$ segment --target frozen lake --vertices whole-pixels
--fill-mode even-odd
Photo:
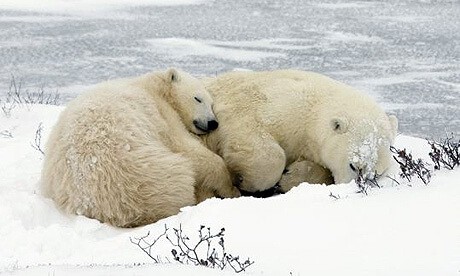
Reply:
[[[155,6],[122,6],[118,9],[107,9],[97,6],[85,9],[82,5],[70,8],[66,6],[30,7],[0,7],[0,95],[7,91],[12,75],[22,80],[26,87],[44,87],[50,91],[59,90],[66,101],[73,98],[86,86],[111,78],[141,74],[147,71],[175,66],[199,76],[219,73],[239,68],[258,70],[293,68],[320,72],[354,86],[370,94],[390,113],[396,114],[400,121],[400,132],[425,138],[445,137],[447,131],[460,137],[460,1],[412,0],[370,1],[354,2],[343,0],[336,1],[268,0],[247,1],[239,0],[225,1],[201,1],[193,5]]]

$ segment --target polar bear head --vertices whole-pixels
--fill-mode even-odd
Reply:
[[[167,98],[170,103],[179,115],[188,130],[196,134],[204,134],[217,129],[218,123],[213,110],[213,100],[211,96],[200,81],[187,73],[172,68],[166,71],[165,78],[166,82],[170,84],[169,92]]]
[[[322,162],[332,173],[335,183],[347,183],[359,176],[365,179],[372,179],[384,175],[390,167],[392,162],[392,156],[390,150],[392,144],[397,133],[398,121],[395,116],[388,116],[378,107],[374,103],[366,102],[359,106],[360,100],[351,104],[343,104],[339,107],[329,109],[327,117],[322,123],[326,129],[323,133],[322,145],[320,151],[320,158]]]

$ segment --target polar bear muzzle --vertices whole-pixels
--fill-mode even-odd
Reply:
[[[200,131],[205,132],[203,133],[208,133],[212,131],[217,129],[219,124],[218,123],[215,119],[210,119],[208,120],[193,120],[193,123],[196,128]]]

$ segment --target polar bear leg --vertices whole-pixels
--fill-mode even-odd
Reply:
[[[267,134],[247,134],[243,138],[228,144],[222,154],[232,173],[240,178],[239,185],[240,189],[250,192],[264,191],[274,186],[279,180],[285,167],[286,159],[284,151],[272,137]]]
[[[312,184],[333,184],[334,180],[330,171],[322,166],[310,161],[297,161],[289,165],[279,181],[280,191],[285,193],[294,187],[299,185],[301,183],[306,182]]]
[[[130,181],[131,185],[125,185],[118,196],[119,204],[125,209],[123,213],[129,213],[129,223],[118,220],[111,222],[115,225],[125,227],[129,227],[148,224],[178,213],[182,207],[196,204],[193,185],[195,176],[193,171],[191,162],[179,154],[173,153],[168,149],[160,146],[158,142],[154,141],[150,143],[145,143],[143,147],[135,148],[129,152],[129,157],[126,152],[126,162],[121,175]],[[119,183],[124,180],[115,178],[113,180],[114,184]],[[114,202],[118,201],[113,197]],[[125,163],[122,161],[118,160],[118,162]]]
[[[223,159],[219,156],[211,151],[197,140],[193,139],[189,139],[182,144],[184,155],[192,162],[196,175],[195,195],[198,203],[208,198],[215,196],[225,198],[237,197],[241,195],[238,189],[233,184],[230,173]]]

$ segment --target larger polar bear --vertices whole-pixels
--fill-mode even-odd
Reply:
[[[390,146],[394,140],[397,130],[397,119],[393,116],[387,116],[381,108],[369,97],[344,84],[317,73],[292,70],[265,72],[233,72],[206,79],[206,87],[214,99],[214,111],[220,122],[219,129],[205,137],[205,142],[209,148],[223,157],[234,177],[240,181],[240,188],[245,191],[256,192],[271,188],[280,180],[286,168],[296,170],[308,180],[309,171],[313,174],[311,178],[315,181],[329,182],[332,176],[335,183],[346,183],[360,175],[369,178],[385,173],[391,162]]]
[[[121,227],[131,227],[151,223],[168,216],[177,214],[181,207],[195,204],[211,196],[230,197],[239,196],[239,191],[233,186],[229,173],[223,160],[204,146],[195,134],[203,134],[218,127],[212,108],[213,100],[200,81],[181,71],[171,69],[165,72],[154,72],[139,77],[109,81],[101,84],[71,102],[62,113],[47,142],[42,177],[42,189],[45,195],[50,197],[63,209],[69,213],[79,214]]]

